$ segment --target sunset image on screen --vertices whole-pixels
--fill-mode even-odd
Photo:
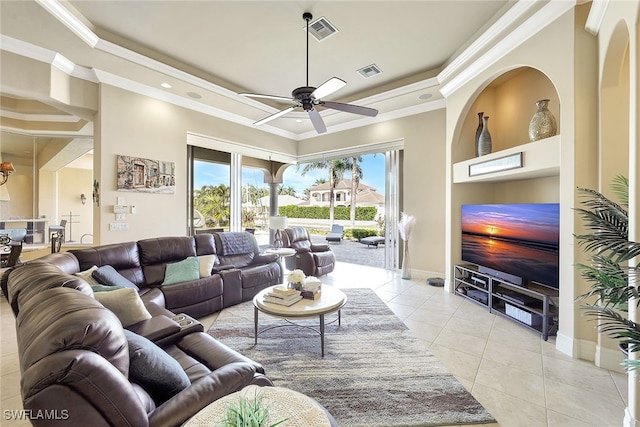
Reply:
[[[558,214],[558,204],[512,204],[510,205],[465,205],[463,212],[462,232],[472,234],[516,240],[526,240],[540,242],[558,243],[559,239]]]
[[[479,204],[479,205],[462,205],[462,260],[470,263],[508,273],[554,287],[558,287],[559,269],[559,204]]]

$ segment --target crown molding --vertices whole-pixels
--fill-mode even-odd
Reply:
[[[137,82],[122,77],[105,71],[96,69],[95,72],[100,82],[123,89],[155,99],[169,103],[238,124],[249,127],[253,127],[253,121],[245,117],[211,106],[180,96]],[[294,139],[296,135],[290,132],[274,128],[270,132],[289,139]]]
[[[549,2],[509,34],[496,43],[487,52],[472,63],[462,72],[457,75],[441,88],[441,92],[445,98],[450,96],[456,91],[480,74],[500,59],[504,57],[533,36],[541,31],[558,18],[568,11],[573,9],[575,5],[575,1],[562,1],[558,0]]]
[[[473,58],[478,56],[484,50],[488,47],[493,40],[499,39],[502,34],[517,20],[528,13],[536,3],[532,1],[519,1],[514,5],[502,16],[486,31],[482,34],[473,42],[469,46],[438,74],[438,81],[444,82],[457,73],[461,72],[463,66]]]
[[[53,114],[26,114],[8,110],[0,109],[0,117],[4,117],[16,120],[25,121],[46,122],[71,123],[75,123],[81,120],[79,117],[71,115]]]
[[[81,39],[91,47],[95,47],[99,40],[98,36],[79,19],[73,14],[57,0],[35,0],[38,4],[46,10],[62,23]]]
[[[609,0],[592,0],[591,6],[587,20],[585,24],[585,29],[594,35],[598,35],[601,26],[607,9],[609,4]]]

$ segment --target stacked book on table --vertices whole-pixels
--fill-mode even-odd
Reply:
[[[270,293],[269,291],[264,297],[264,301],[267,302],[281,305],[288,306],[292,305],[302,299],[301,292],[294,289],[288,288],[285,286],[275,286]]]

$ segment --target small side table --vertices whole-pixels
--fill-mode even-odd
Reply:
[[[237,403],[242,396],[252,400],[257,396],[269,409],[270,416],[269,425],[287,418],[286,426],[295,427],[337,427],[337,423],[328,411],[312,398],[290,389],[279,387],[249,385],[241,390],[216,400],[201,410],[185,423],[182,427],[207,427],[221,425],[228,403]]]
[[[295,249],[289,248],[270,248],[265,250],[265,253],[272,254],[277,254],[280,258],[281,268],[281,272],[279,280],[279,283],[283,283],[284,279],[284,268],[285,270],[284,261],[284,257],[294,256],[296,253]]]

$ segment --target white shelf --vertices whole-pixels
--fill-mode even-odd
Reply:
[[[453,164],[453,183],[486,182],[536,178],[559,175],[560,167],[560,134],[552,137],[514,147]],[[506,156],[515,155],[522,152],[522,167],[513,169],[470,176],[469,171],[471,165],[479,165],[485,162],[500,159]]]

